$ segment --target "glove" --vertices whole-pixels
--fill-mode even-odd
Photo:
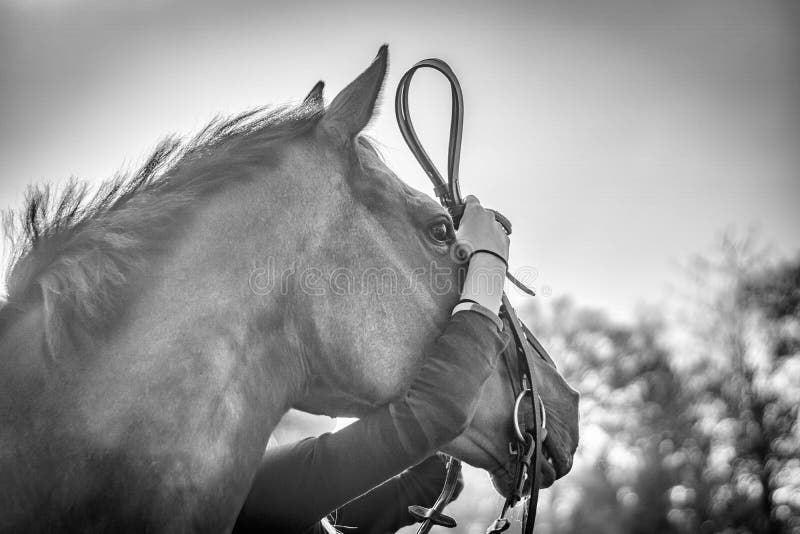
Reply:
[[[485,252],[500,258],[507,266],[510,240],[504,229],[496,220],[493,212],[481,206],[479,200],[475,197],[470,195],[465,198],[465,207],[463,216],[456,234],[457,238],[457,245],[461,250],[457,253],[458,257],[469,258],[477,252]]]

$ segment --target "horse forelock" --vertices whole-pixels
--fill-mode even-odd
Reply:
[[[60,338],[59,330],[67,327],[83,329],[87,333],[99,331],[118,316],[133,278],[144,270],[152,259],[183,224],[194,202],[236,179],[251,175],[244,168],[257,161],[262,162],[271,147],[307,132],[321,116],[322,108],[318,103],[305,102],[300,105],[253,109],[230,118],[216,118],[192,138],[168,137],[157,146],[141,167],[133,172],[120,173],[105,181],[93,194],[85,183],[72,178],[60,191],[48,185],[28,187],[23,209],[3,213],[4,229],[7,241],[11,243],[11,257],[6,273],[7,301],[18,309],[40,304],[44,307],[44,327],[51,337]]]

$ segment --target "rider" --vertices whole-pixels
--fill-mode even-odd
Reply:
[[[320,520],[339,509],[334,521],[348,532],[381,532],[394,531],[414,521],[406,510],[409,504],[432,504],[441,487],[445,467],[434,452],[458,436],[467,427],[476,411],[482,386],[492,372],[509,339],[498,316],[507,264],[509,239],[490,211],[483,208],[475,197],[469,195],[457,235],[458,242],[468,244],[472,251],[461,297],[442,333],[425,351],[423,368],[403,397],[379,408],[344,429],[267,451],[235,526],[234,532],[254,531],[273,532],[325,532]],[[379,487],[375,486],[416,464],[413,468]]]

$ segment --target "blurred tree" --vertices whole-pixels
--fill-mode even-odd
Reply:
[[[670,355],[661,340],[665,327],[661,314],[653,310],[642,312],[637,323],[631,326],[614,324],[601,312],[577,309],[568,298],[555,301],[548,316],[535,307],[524,312],[539,331],[547,332],[546,343],[557,357],[560,368],[567,378],[582,394],[582,445],[579,450],[574,473],[558,483],[549,492],[549,506],[540,511],[547,525],[553,527],[541,532],[594,532],[666,533],[683,531],[680,522],[668,520],[672,504],[670,491],[679,484],[681,462],[676,460],[684,443],[690,442],[692,422],[686,415],[690,400],[683,394],[682,381],[670,364]],[[562,498],[573,501],[565,510]],[[688,493],[680,497],[686,501]]]
[[[639,533],[704,532],[800,532],[800,430],[797,423],[800,392],[800,259],[767,269],[765,255],[751,235],[744,238],[725,237],[716,254],[695,260],[684,288],[690,296],[681,300],[681,317],[667,319],[658,310],[643,311],[634,326],[613,324],[602,312],[579,309],[568,299],[555,300],[547,312],[535,306],[522,312],[556,356],[561,370],[582,394],[582,441],[573,474],[548,491],[541,532],[584,532],[590,527],[602,531]]]
[[[757,248],[752,237],[736,238],[724,237],[719,253],[713,258],[698,258],[694,263],[695,299],[684,319],[688,319],[688,331],[693,333],[680,348],[692,355],[684,369],[688,394],[696,400],[691,412],[695,419],[693,440],[698,444],[700,462],[686,467],[686,481],[697,497],[695,503],[676,508],[685,512],[691,509],[702,532],[800,532],[800,475],[797,414],[797,406],[800,401],[800,319],[798,303],[800,292],[800,261],[796,260],[774,268],[765,268],[765,254]]]
[[[765,334],[764,352],[768,376],[764,383],[756,382],[752,396],[748,397],[752,419],[757,426],[748,433],[742,447],[742,457],[754,459],[759,465],[759,475],[763,490],[761,504],[764,521],[769,532],[800,531],[800,428],[798,424],[798,404],[800,400],[800,256],[744,279],[737,293],[738,301],[747,310],[755,314],[758,326]]]

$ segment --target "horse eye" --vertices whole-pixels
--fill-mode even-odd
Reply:
[[[432,240],[438,244],[444,244],[450,241],[451,233],[448,224],[445,222],[439,222],[432,225],[429,229],[429,235]]]

